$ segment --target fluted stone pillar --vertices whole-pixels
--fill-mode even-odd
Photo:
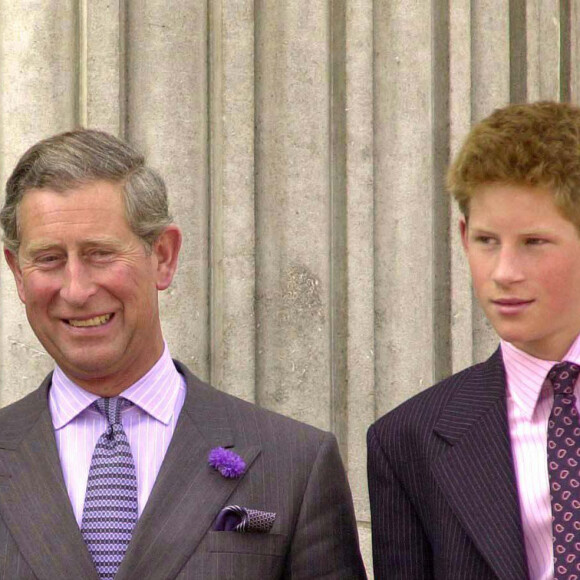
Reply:
[[[2,0],[0,6],[0,173],[3,185],[19,156],[34,142],[52,133],[64,130],[76,124],[78,117],[78,24],[75,1],[69,0],[49,4],[41,1],[21,2]],[[0,294],[0,403],[5,404],[29,392],[40,377],[52,368],[51,360],[36,340],[26,320],[7,266],[3,263],[1,267]]]

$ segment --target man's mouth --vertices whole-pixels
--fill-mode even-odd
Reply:
[[[92,318],[84,319],[67,319],[68,324],[74,327],[96,327],[105,324],[112,318],[113,314],[106,314],[104,315],[96,316]]]
[[[506,298],[499,298],[501,299],[492,300],[497,313],[506,316],[512,316],[519,315],[527,311],[530,306],[534,303],[534,299]]]
[[[502,298],[504,299],[499,299],[493,300],[494,303],[500,305],[505,306],[518,305],[530,303],[534,300],[530,299],[510,298]]]

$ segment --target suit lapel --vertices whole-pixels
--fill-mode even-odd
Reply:
[[[18,404],[18,410],[3,419],[0,434],[0,510],[2,518],[25,559],[39,579],[68,578],[98,579],[96,572],[77,525],[63,478],[51,419],[47,403],[47,392],[50,381],[50,375],[40,388]]]
[[[446,407],[435,427],[436,433],[452,445],[434,466],[434,474],[450,505],[480,552],[499,578],[503,580],[521,580],[527,577],[527,563],[524,546],[518,495],[509,435],[505,394],[506,387],[503,363],[499,349],[487,362],[473,370],[467,381],[458,391]]]
[[[222,397],[212,389],[200,383],[185,368],[178,364],[178,369],[187,378],[188,392],[174,434],[150,497],[136,528],[129,548],[115,580],[125,580],[129,578],[154,579],[175,577],[208,531],[219,512],[242,479],[227,479],[208,466],[207,459],[210,450],[218,446],[234,448],[235,452],[244,458],[248,470],[260,451],[258,446],[235,446],[228,415]]]

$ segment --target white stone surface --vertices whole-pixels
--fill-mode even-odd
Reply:
[[[433,265],[434,245],[433,218],[434,193],[433,180],[433,155],[432,74],[433,70],[431,6],[426,2],[398,3],[383,0],[375,2],[374,36],[375,58],[374,79],[375,191],[375,345],[377,409],[380,415],[413,394],[431,385],[434,379],[434,343],[433,339],[434,277]]]
[[[250,401],[256,401],[256,359],[255,275],[256,263],[254,152],[254,57],[254,2],[250,0],[236,2],[217,0],[210,4],[210,122],[211,276],[210,328],[211,332],[211,383],[220,388]]]

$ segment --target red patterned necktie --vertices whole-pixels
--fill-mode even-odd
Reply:
[[[552,513],[552,526],[554,557],[554,580],[580,580],[580,423],[575,401],[574,387],[580,372],[580,366],[566,361],[554,365],[548,375],[554,390],[554,402],[548,425],[548,467]]]

